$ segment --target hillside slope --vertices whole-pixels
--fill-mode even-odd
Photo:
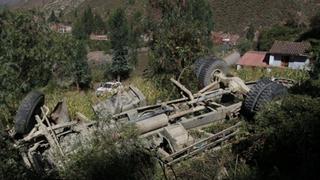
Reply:
[[[292,19],[297,22],[304,23],[302,22],[308,23],[309,18],[315,15],[316,11],[320,9],[319,0],[241,0],[243,1],[235,0],[211,0],[212,7],[213,7],[216,29],[221,30],[235,32],[243,31],[245,27],[251,24],[256,28],[269,26],[274,24],[283,23],[289,19]]]
[[[40,9],[46,12],[51,12],[51,10],[61,10],[65,12],[63,13],[68,13],[79,7],[79,5],[83,3],[86,0],[15,0],[19,2],[17,2],[13,4],[11,4],[11,7],[14,9],[20,9],[20,8],[24,9],[28,9],[35,8]]]
[[[13,5],[21,1],[19,0],[0,0],[0,5]]]
[[[274,24],[283,23],[289,19],[292,19],[301,23],[308,23],[308,19],[313,16],[320,7],[319,0],[241,0],[243,1],[235,0],[210,0],[213,9],[215,24],[215,30],[220,30],[230,32],[243,33],[248,25],[252,25],[256,28],[261,28],[273,25]],[[135,10],[143,11],[147,0],[22,0],[14,7],[23,8],[39,7],[45,9],[47,12],[52,9],[62,9],[67,12],[64,14],[70,14],[73,10],[82,11],[84,7],[89,6],[100,13],[104,16],[108,16],[112,9],[122,6],[127,5],[126,7],[130,7],[129,13]],[[73,17],[69,15],[68,17]]]

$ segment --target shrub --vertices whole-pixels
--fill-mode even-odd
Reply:
[[[127,78],[132,68],[129,62],[128,54],[130,50],[129,48],[128,50],[129,42],[129,30],[127,18],[124,10],[120,8],[117,8],[113,13],[110,18],[109,17],[108,23],[110,30],[110,34],[111,46],[113,50],[112,67],[111,71],[116,78],[120,81],[120,77],[125,78]]]
[[[103,51],[108,53],[110,51],[111,45],[109,41],[102,41],[92,40],[88,40],[88,45],[90,49],[90,51]]]
[[[245,54],[247,51],[252,50],[253,44],[253,42],[252,41],[247,39],[243,39],[243,41],[242,39],[238,45],[237,44],[237,49],[238,49],[241,55]]]
[[[5,11],[0,14],[0,61],[1,59],[0,68],[0,77],[1,81],[0,102],[1,109],[0,119],[6,121],[6,123],[10,123],[17,107],[17,103],[22,96],[32,88],[45,85],[51,77],[51,72],[52,58],[50,55],[50,50],[54,40],[50,38],[51,33],[45,23],[45,19],[39,14],[33,11],[25,12],[14,12]]]
[[[286,26],[275,25],[269,29],[262,31],[259,39],[258,48],[259,50],[268,51],[269,51],[275,40],[290,41],[294,41],[298,39],[300,34],[303,31],[301,30],[303,29],[294,27]]]
[[[211,30],[213,29],[212,13],[208,0],[197,1],[193,0],[189,1],[180,1],[176,0],[172,1],[168,0],[162,1],[149,1],[149,15],[152,38],[151,46],[151,50],[153,57],[151,66],[154,73],[155,74],[163,72],[178,75],[186,67],[193,64],[196,59],[209,51],[211,43],[209,42]]]
[[[248,123],[249,136],[238,144],[234,145],[235,152],[241,154],[250,166],[257,169],[257,174],[260,179],[317,179],[318,175],[318,169],[320,157],[320,143],[319,138],[320,122],[320,112],[319,108],[320,102],[318,90],[319,90],[319,81],[309,80],[308,81],[291,89],[291,93],[300,94],[305,95],[291,95],[283,99],[282,102],[273,102],[265,107],[255,118],[254,122]]]
[[[77,138],[78,144],[81,146],[75,146],[75,151],[67,157],[64,166],[61,170],[61,177],[65,179],[147,179],[152,179],[154,173],[155,163],[150,153],[143,148],[140,141],[137,136],[135,128],[129,126],[123,127],[119,126],[109,129],[110,125],[105,121],[100,121],[99,127],[81,139],[82,138]]]
[[[231,148],[227,147],[219,151],[208,151],[203,154],[203,156],[197,157],[183,162],[175,167],[175,172],[178,179],[195,179],[199,180],[206,179],[235,179],[244,180],[255,179],[255,171],[245,164],[245,162],[234,154],[232,153]],[[173,176],[172,174],[169,175]]]
[[[19,152],[13,145],[13,143],[8,136],[1,131],[0,134],[0,179],[4,179],[2,180],[9,179],[33,179],[38,178],[40,177],[36,177],[35,173],[29,170],[25,165]]]
[[[1,90],[0,93],[0,119],[10,124],[18,106],[18,103],[26,93],[32,89],[42,87],[48,84],[49,80],[52,79],[52,72],[58,69],[61,76],[62,81],[68,79],[72,82],[69,84],[75,84],[79,87],[84,87],[90,85],[90,73],[86,61],[86,47],[82,42],[78,41],[67,35],[55,34],[48,27],[42,14],[32,11],[14,11],[16,12],[5,11],[0,14],[0,67]]]

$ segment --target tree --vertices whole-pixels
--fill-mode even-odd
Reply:
[[[81,17],[76,20],[73,26],[73,35],[78,39],[85,40],[83,39],[88,39],[89,35],[93,32],[94,26],[94,14],[92,13],[92,9],[89,7],[87,7],[84,11]]]
[[[0,86],[0,121],[7,125],[11,125],[20,101],[26,93],[33,89],[46,86],[54,77],[53,71],[58,68],[62,75],[62,79],[73,79],[73,84],[83,87],[90,85],[90,72],[86,60],[86,48],[81,41],[76,40],[69,35],[63,35],[50,31],[43,15],[33,11],[21,11],[13,12],[7,11],[0,13],[0,77],[1,81]],[[16,147],[12,146],[9,136],[3,135],[0,131],[0,179],[38,179],[35,172],[31,172],[25,167],[21,156]]]
[[[46,86],[53,76],[52,71],[60,68],[60,72],[66,75],[63,79],[73,79],[72,84],[79,84],[80,88],[84,84],[88,85],[90,78],[85,77],[91,74],[85,70],[79,70],[79,67],[86,69],[85,62],[85,50],[79,41],[67,36],[52,32],[48,27],[43,16],[33,11],[25,12],[5,12],[0,15],[0,64],[0,76],[1,80],[0,87],[1,88],[0,95],[0,119],[7,123],[11,123],[19,102],[25,93],[34,88]],[[56,66],[62,64],[65,66]]]
[[[269,29],[262,31],[260,37],[258,44],[258,49],[261,50],[266,51],[270,50],[270,49],[273,44],[275,40],[292,41],[296,41],[300,35],[301,31],[301,29],[287,26],[275,25]]]
[[[83,13],[81,17],[78,18],[75,22],[73,26],[73,35],[78,39],[83,39],[81,40],[88,39],[88,38],[92,33],[96,33],[100,34],[105,33],[106,29],[105,23],[99,14],[95,14],[93,13],[91,8],[89,7],[87,7]]]
[[[299,41],[308,41],[312,44],[312,48],[311,53],[312,57],[315,61],[314,66],[314,71],[312,72],[312,76],[318,78],[320,78],[320,12],[310,19],[310,26],[308,30],[300,36]]]
[[[76,38],[82,40],[84,40],[88,38],[88,34],[86,34],[84,26],[82,21],[80,20],[82,19],[77,19],[73,25],[72,31],[72,35]]]
[[[210,48],[210,37],[213,26],[212,13],[209,2],[206,0],[193,0],[187,1],[173,0],[159,0],[153,1],[149,0],[149,15],[152,39],[151,46],[153,60],[153,64],[152,68],[155,73],[165,72],[166,73],[172,73],[176,75],[180,73],[184,68],[192,64],[195,60],[198,57],[209,52]]]
[[[55,56],[55,62],[53,66],[54,67],[53,71],[54,79],[59,86],[67,87],[73,84],[77,87],[78,90],[89,87],[91,82],[91,73],[88,65],[86,56],[87,54],[87,50],[85,45],[83,41],[78,40],[69,35],[56,34],[56,37],[54,38],[56,46],[51,50],[52,56]],[[68,49],[68,51],[65,50]]]
[[[237,44],[237,48],[242,56],[244,54],[248,51],[251,50],[253,46],[253,42],[247,39],[242,39],[238,45]]]
[[[124,10],[120,8],[114,11],[111,16],[108,22],[110,36],[111,46],[113,50],[112,67],[112,73],[119,79],[120,77],[124,77],[128,76],[131,69],[131,68],[128,62],[128,40],[129,34],[128,25]]]
[[[299,40],[320,40],[320,11],[319,13],[315,15],[315,16],[310,19],[310,26],[308,30],[301,35]]]
[[[74,42],[75,50],[75,56],[73,60],[74,67],[73,70],[73,75],[75,79],[75,81],[74,81],[78,89],[79,90],[83,88],[87,88],[90,87],[91,80],[92,80],[91,76],[91,72],[88,65],[87,60],[87,52],[86,47],[84,43],[80,41],[78,41],[74,39],[73,42]]]
[[[97,34],[104,34],[106,30],[106,24],[103,20],[101,16],[99,14],[95,14],[94,17],[94,25],[93,32]]]
[[[82,21],[84,26],[84,30],[87,35],[89,35],[93,32],[94,28],[94,15],[92,11],[91,7],[87,7],[84,12],[82,17]]]
[[[48,19],[48,22],[51,23],[58,23],[59,22],[59,18],[56,16],[54,11],[52,10],[50,15]]]
[[[32,88],[45,85],[49,80],[51,76],[51,69],[52,59],[48,56],[53,43],[53,40],[49,38],[51,33],[45,24],[45,19],[35,12],[30,11],[26,13],[22,12],[11,13],[13,12],[5,12],[1,14],[0,23],[0,64],[1,92],[0,91],[1,112],[7,112],[0,115],[8,114],[6,117],[1,117],[2,121],[4,119],[10,120],[15,112],[17,99]]]
[[[320,38],[319,40],[315,40],[313,43],[312,54],[315,61],[314,62],[314,68],[312,72],[312,76],[315,78],[320,79]]]
[[[129,27],[129,36],[128,40],[129,48],[129,61],[132,65],[136,65],[137,61],[137,50],[141,45],[141,36],[143,33],[143,17],[141,12],[140,11],[136,11],[130,20]]]
[[[247,30],[246,35],[246,39],[251,40],[249,41],[253,41],[253,40],[255,36],[255,32],[254,28],[252,24],[250,24]]]

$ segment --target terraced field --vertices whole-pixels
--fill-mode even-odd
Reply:
[[[270,26],[274,24],[283,23],[290,19],[302,24],[308,24],[309,19],[320,9],[320,5],[319,0],[245,0],[241,1],[237,0],[209,0],[211,3],[213,11],[213,17],[215,21],[215,30],[222,31],[240,33],[244,32],[246,28],[250,25],[254,26],[256,29]],[[140,10],[143,14],[147,0],[18,0],[19,2],[15,4],[14,8],[32,8],[34,7],[41,8],[48,12],[52,10],[63,9],[68,19],[72,21],[72,16],[71,12],[76,9],[81,12],[85,7],[89,6],[104,16],[107,17],[113,9],[122,6],[126,6],[127,11],[130,15],[133,11]],[[0,1],[8,1],[6,0],[0,0]]]

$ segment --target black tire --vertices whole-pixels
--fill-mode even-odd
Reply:
[[[24,135],[30,132],[33,128],[36,123],[35,116],[41,114],[41,108],[44,104],[44,94],[40,92],[36,91],[32,91],[24,98],[20,105],[15,117],[15,129],[17,134],[20,135]]]
[[[205,64],[209,61],[207,57],[205,57],[203,58],[197,59],[194,64],[194,72],[197,78],[199,77],[201,70],[204,65]]]
[[[249,114],[250,111],[251,113],[251,109],[254,109],[255,104],[255,100],[259,93],[261,89],[262,89],[268,84],[272,82],[271,80],[264,78],[266,79],[262,79],[256,82],[256,84],[251,87],[250,90],[247,95],[243,103],[243,110],[244,112]]]
[[[287,88],[284,86],[278,83],[272,81],[268,79],[263,79],[259,81],[251,88],[251,89],[247,95],[243,103],[242,110],[245,114],[247,116],[251,117],[257,112],[261,110],[266,104],[266,103],[271,102],[271,101],[284,96],[287,94]]]
[[[219,59],[211,58],[203,66],[201,70],[198,78],[200,86],[200,87],[204,87],[210,84],[214,81],[213,76],[213,74],[217,72],[220,73],[227,75],[228,71],[228,67],[225,61]]]

